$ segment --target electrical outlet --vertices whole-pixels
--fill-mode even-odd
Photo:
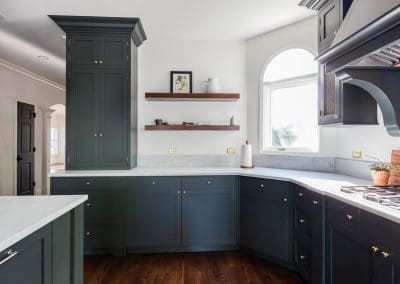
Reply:
[[[236,148],[232,147],[228,147],[226,150],[226,153],[232,155],[236,154]]]
[[[355,159],[361,159],[362,157],[362,151],[352,151],[352,158]]]
[[[177,147],[169,147],[169,155],[176,155],[177,153]]]

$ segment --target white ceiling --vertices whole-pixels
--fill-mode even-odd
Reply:
[[[64,84],[65,63],[63,59],[65,55],[65,41],[62,37],[63,33],[46,15],[52,14],[69,15],[139,17],[143,23],[148,39],[159,38],[226,40],[242,40],[311,16],[312,12],[298,6],[299,0],[158,0],[11,0],[1,0],[0,11],[0,57],[59,84]],[[39,59],[40,55],[48,56],[47,60]]]

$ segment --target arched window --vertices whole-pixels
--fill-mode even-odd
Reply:
[[[265,70],[263,78],[263,83],[261,121],[261,143],[263,152],[278,150],[282,151],[305,152],[316,152],[319,148],[318,107],[317,80],[318,65],[314,60],[314,56],[309,52],[303,49],[288,49],[275,56],[268,65]]]

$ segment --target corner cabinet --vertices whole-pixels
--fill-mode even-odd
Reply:
[[[50,16],[66,33],[67,50],[66,61],[67,65],[66,70],[67,77],[66,90],[66,170],[118,169],[129,169],[136,166],[137,112],[136,108],[137,92],[136,72],[137,68],[137,48],[146,38],[140,20],[136,18],[112,18],[61,16]]]

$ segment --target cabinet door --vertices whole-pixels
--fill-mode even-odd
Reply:
[[[98,87],[98,72],[91,69],[76,69],[68,72],[67,89],[66,126],[66,140],[67,142],[66,169],[93,169],[96,165],[97,126],[96,122],[98,113],[97,98],[99,92]]]
[[[342,111],[342,102],[339,90],[339,83],[335,73],[326,73],[325,69],[325,65],[320,65],[319,68],[318,97],[319,97],[319,125],[328,125],[332,124],[341,123],[342,121],[341,115]]]
[[[327,283],[332,284],[345,284],[364,283],[362,284],[374,283],[374,258],[370,249],[367,243],[363,243],[357,234],[350,234],[346,231],[341,230],[337,225],[327,224],[327,242],[326,246],[327,250]]]
[[[181,182],[180,178],[174,177],[137,177],[128,179],[127,198],[127,239],[128,251],[134,252],[147,251],[152,251],[161,252],[175,249],[181,245]]]
[[[182,196],[182,237],[183,245],[193,250],[197,250],[218,249],[224,246],[234,245],[236,242],[236,225],[237,221],[236,198],[236,191],[235,187],[228,188],[198,189],[189,190],[183,187]]]
[[[99,88],[101,91],[101,98],[99,101],[99,111],[102,115],[98,117],[99,130],[98,142],[99,140],[98,168],[118,169],[119,168],[124,169],[129,168],[129,154],[128,150],[129,144],[129,135],[130,131],[128,122],[130,115],[130,102],[128,96],[128,90],[129,76],[126,69],[105,69],[100,72]]]
[[[114,36],[110,35],[102,37],[101,46],[101,62],[102,60],[101,66],[106,67],[121,67],[127,66],[129,62],[130,44],[130,38],[126,37]]]
[[[276,260],[288,263],[292,263],[292,249],[293,251],[291,224],[292,209],[290,203],[290,184],[285,182],[257,179],[245,178],[241,178],[240,193],[240,245],[244,247]],[[259,180],[260,186],[256,185]]]
[[[341,13],[340,8],[340,0],[332,0],[322,8],[319,12],[319,52],[323,51],[329,47],[334,39],[339,28],[341,20],[340,17]]]
[[[0,266],[0,283],[5,284],[22,284],[26,283],[35,284],[48,284],[52,283],[51,276],[52,278],[52,270],[51,241],[51,226],[46,226],[21,241],[9,249],[0,253],[0,261],[4,262]]]
[[[100,41],[98,36],[92,35],[93,36],[87,35],[72,35],[68,37],[67,52],[67,61],[69,65],[97,65],[99,61],[100,45]]]

